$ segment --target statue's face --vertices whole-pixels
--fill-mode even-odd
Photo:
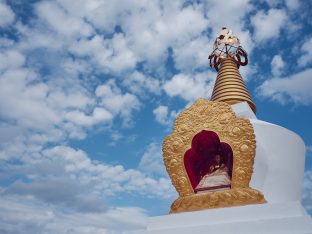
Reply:
[[[215,157],[215,162],[219,164],[221,161],[221,157],[218,153]]]

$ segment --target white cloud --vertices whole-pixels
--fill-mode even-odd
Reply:
[[[273,76],[278,77],[283,73],[283,68],[285,67],[285,63],[281,55],[275,55],[272,60],[271,63],[271,72]]]
[[[91,192],[87,192],[90,188],[90,186],[85,186],[70,178],[59,174],[58,176],[35,179],[30,183],[25,183],[19,180],[16,181],[6,189],[2,192],[7,195],[28,196],[33,197],[44,202],[49,204],[60,205],[68,209],[83,212],[98,212],[105,211],[107,208],[99,197]],[[49,166],[54,166],[50,164]]]
[[[129,76],[130,77],[125,77],[122,83],[125,87],[126,87],[132,92],[136,94],[143,95],[147,92],[149,92],[153,94],[160,94],[161,91],[160,82],[159,80],[148,76],[140,72],[136,71]]]
[[[167,94],[172,97],[177,96],[182,98],[187,101],[193,101],[199,98],[210,98],[213,86],[213,82],[215,78],[214,76],[209,77],[209,74],[205,72],[206,73],[190,74],[178,74],[173,76],[171,80],[167,81],[164,85],[164,89]],[[211,79],[210,83],[209,78]]]
[[[302,202],[306,210],[311,211],[312,209],[312,171],[310,170],[305,172],[304,181],[304,190],[303,195]]]
[[[84,91],[86,90],[81,90],[81,91],[77,88],[79,90],[72,90],[68,93],[64,90],[60,90],[56,88],[54,88],[50,86],[53,90],[47,95],[47,100],[48,105],[52,107],[53,109],[64,108],[64,109],[68,108],[81,110],[85,109],[88,105],[92,105],[96,102]]]
[[[230,28],[235,32],[241,31],[243,24],[243,20],[246,14],[252,10],[252,5],[249,0],[241,0],[233,1],[225,3],[224,1],[213,0],[209,0],[205,2],[206,6],[208,20],[213,28],[213,34],[216,36],[223,26]],[[222,20],[220,20],[220,16],[222,16]],[[235,12],[235,14],[232,13]]]
[[[283,5],[283,0],[264,0],[263,2],[267,3],[269,7],[273,8],[271,7],[277,7],[281,5],[282,3]]]
[[[300,50],[302,54],[299,58],[298,60],[298,64],[303,67],[311,63],[312,61],[312,37],[310,38],[304,42],[300,49]]]
[[[92,126],[102,121],[112,119],[109,113],[103,109],[94,106],[95,102],[79,84],[73,84],[72,87],[65,87],[54,80],[50,83],[41,82],[41,77],[36,73],[26,68],[13,68],[11,67],[0,75],[0,88],[1,92],[0,111],[1,116],[6,120],[15,121],[15,125],[24,129],[24,133],[30,130],[35,130],[48,135],[60,127],[66,133],[78,131],[72,128],[80,128],[84,126]],[[91,108],[92,117],[86,117]],[[77,121],[80,117],[81,122]],[[81,120],[84,115],[84,121]],[[66,128],[71,125],[70,129]]]
[[[127,39],[124,35],[119,33],[114,35],[113,39],[104,39],[103,36],[97,35],[90,39],[82,39],[78,41],[72,43],[69,49],[75,55],[82,58],[86,57],[90,58],[90,61],[105,72],[110,72],[121,73],[128,70],[134,69],[137,62],[137,58],[133,51],[129,47]]]
[[[191,37],[195,37],[205,29],[207,22],[203,16],[201,9],[195,4],[195,7],[191,6],[182,9],[182,3],[178,2],[162,4],[158,2],[142,1],[136,1],[132,2],[126,1],[114,1],[109,3],[97,1],[74,1],[68,0],[59,2],[72,14],[78,15],[81,17],[85,17],[97,28],[106,32],[112,33],[117,25],[121,26],[122,31],[124,32],[127,38],[128,46],[141,60],[151,64],[155,63],[158,65],[165,61],[168,47],[175,45],[177,41],[182,42],[187,42]]]
[[[271,7],[278,8],[283,6],[284,3],[288,9],[291,10],[296,10],[300,5],[300,0],[265,0],[266,3]]]
[[[153,113],[155,117],[156,121],[165,126],[169,126],[173,124],[172,123],[174,119],[177,115],[177,112],[173,110],[170,113],[168,106],[161,105],[159,106],[153,110]]]
[[[25,127],[29,127],[37,129],[42,129],[51,127],[51,125],[60,123],[61,117],[50,108],[48,106],[45,101],[45,97],[47,96],[49,88],[46,84],[34,81],[38,79],[37,75],[28,69],[20,68],[18,69],[12,69],[4,72],[0,78],[0,114],[6,118],[17,121],[17,124]]]
[[[201,36],[192,40],[187,42],[187,43],[180,46],[175,46],[173,49],[175,65],[176,68],[182,71],[186,71],[185,70],[189,71],[194,70],[200,68],[208,68],[209,66],[208,62],[207,55],[212,49],[211,45],[214,43],[205,36]]]
[[[147,147],[141,159],[139,164],[139,168],[149,175],[158,175],[165,176],[167,175],[162,155],[162,148],[160,144],[154,143],[150,143]]]
[[[58,0],[56,1],[70,13],[70,14],[80,18],[85,18],[96,28],[101,31],[108,33],[113,33],[116,25],[120,24],[120,21],[129,16],[126,11],[131,12],[136,9],[144,6],[149,2],[143,1],[138,2],[134,1],[118,0],[110,2],[105,1],[93,0],[88,1],[80,0]]]
[[[91,126],[97,124],[101,122],[105,122],[110,121],[113,119],[113,115],[110,112],[103,108],[98,108],[98,107],[94,109],[92,115],[87,115],[83,112],[79,111],[70,111],[66,113],[65,117],[68,121],[72,121],[74,123],[78,125],[82,125]]]
[[[0,21],[0,27],[6,27],[13,23],[14,19],[15,19],[15,15],[11,8],[7,5],[4,2],[0,1],[0,16],[1,14]]]
[[[51,27],[55,32],[67,37],[85,36],[89,36],[93,34],[93,30],[91,26],[85,22],[82,18],[74,17],[66,13],[64,9],[62,9],[59,5],[54,2],[50,1],[43,1],[36,4],[36,9],[39,17]]]
[[[286,6],[289,7],[287,8],[291,10],[295,10],[299,8],[300,6],[300,0],[285,0]]]
[[[86,234],[90,233],[101,234],[105,233],[110,234],[125,233],[140,229],[145,229],[147,216],[145,210],[137,207],[119,207],[111,208],[101,212],[94,213],[74,212],[63,212],[55,206],[47,205],[34,199],[24,196],[14,196],[2,196],[0,202],[0,216],[6,219],[0,219],[0,229],[1,233],[23,234],[26,233],[43,233],[52,234],[56,233],[65,234],[71,233],[80,234]]]
[[[1,51],[0,54],[0,71],[6,70],[7,69],[16,68],[20,67],[24,65],[26,60],[25,56],[22,54],[17,50],[10,49],[10,50]]]
[[[123,23],[123,29],[125,30],[126,34],[130,36],[130,41],[133,43],[131,47],[141,58],[157,65],[165,61],[167,54],[167,49],[170,47],[174,47],[185,43],[198,36],[208,26],[208,22],[204,17],[202,13],[202,9],[196,4],[183,8],[181,2],[174,2],[166,4],[161,7],[154,4],[149,4],[143,8],[144,10],[139,11],[135,16]],[[143,17],[145,20],[141,21]]]
[[[299,105],[311,105],[312,95],[311,91],[312,87],[312,78],[311,80],[312,73],[312,69],[308,69],[292,75],[288,77],[280,78],[274,78],[267,80],[257,89],[260,96],[271,99],[278,102],[283,104],[287,103],[291,101]]]
[[[138,110],[140,107],[140,103],[138,99],[135,95],[129,93],[125,93],[123,94],[119,88],[118,88],[113,80],[110,80],[105,84],[97,87],[95,92],[97,97],[100,98],[100,105],[101,105],[106,108],[110,111],[115,115],[119,114],[124,118],[126,122],[131,121],[131,115],[133,110]]]
[[[270,9],[267,13],[263,11],[262,10],[257,12],[256,16],[251,17],[251,22],[254,28],[255,32],[254,37],[256,41],[260,42],[274,38],[280,37],[279,36],[281,30],[287,22],[287,16],[284,10],[278,9]]]
[[[258,66],[257,64],[253,65],[255,64],[249,64],[246,66],[240,66],[239,71],[244,81],[247,82],[251,80],[249,79],[253,79],[253,77],[256,73],[257,75],[258,70]]]
[[[84,151],[80,150],[76,150],[67,146],[56,146],[56,147],[45,149],[42,153],[42,159],[59,163],[70,176],[76,179],[79,184],[85,185],[94,186],[93,191],[98,191],[99,194],[110,196],[119,193],[129,193],[134,192],[148,196],[156,196],[165,198],[172,197],[173,193],[172,185],[168,179],[161,177],[157,179],[152,177],[147,176],[138,170],[131,169],[127,170],[121,165],[113,165],[102,163],[92,161]]]
[[[159,106],[153,110],[153,113],[155,116],[156,121],[162,124],[163,125],[169,124],[168,123],[168,107],[166,106],[161,105]]]

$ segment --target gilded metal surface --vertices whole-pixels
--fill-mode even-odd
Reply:
[[[247,119],[237,118],[233,112],[230,105],[224,102],[213,102],[202,99],[198,99],[191,107],[180,113],[175,122],[172,134],[165,138],[163,144],[163,157],[166,168],[173,184],[179,194],[179,198],[172,204],[171,213],[186,211],[190,211],[211,208],[261,203],[265,202],[264,196],[259,191],[249,188],[249,184],[253,170],[255,151],[256,145],[254,133],[251,123]],[[206,193],[204,194],[195,194],[188,178],[184,163],[184,155],[187,150],[191,148],[191,143],[194,136],[202,130],[210,130],[217,133],[221,141],[229,144],[233,151],[233,163],[232,186],[230,190]]]
[[[252,204],[257,204],[266,202],[263,196],[259,191],[249,188],[237,188],[239,189],[234,189],[217,192],[214,192],[202,194],[195,194],[188,196],[184,197],[180,197],[171,205],[171,209],[170,213],[174,213],[188,211],[193,211],[214,208],[237,206]]]
[[[256,107],[252,100],[252,99],[241,76],[234,60],[230,58],[222,59],[221,65],[214,87],[211,98],[212,101],[221,101],[226,102],[230,104],[240,103],[246,101],[252,109],[255,114],[256,112]]]

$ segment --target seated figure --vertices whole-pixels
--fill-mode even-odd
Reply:
[[[209,168],[207,174],[202,177],[199,183],[195,188],[195,192],[200,193],[202,193],[206,191],[217,191],[227,189],[231,187],[231,179],[229,175],[229,171],[223,160],[222,156],[218,154],[217,153],[214,157],[213,163]]]
[[[231,188],[231,182],[233,162],[233,153],[231,148],[229,144],[220,141],[218,134],[212,131],[202,130],[193,137],[192,142],[191,148],[185,152],[184,159],[184,165],[190,182],[195,193],[201,193],[220,190],[227,189]]]

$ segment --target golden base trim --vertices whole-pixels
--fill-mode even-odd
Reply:
[[[214,208],[225,207],[237,206],[255,204],[260,204],[267,203],[262,193],[254,189],[250,188],[240,188],[238,189],[232,189],[224,191],[214,192],[210,192],[202,194],[194,194],[189,196],[181,197],[175,200],[171,206],[170,213],[175,213],[201,210]]]

